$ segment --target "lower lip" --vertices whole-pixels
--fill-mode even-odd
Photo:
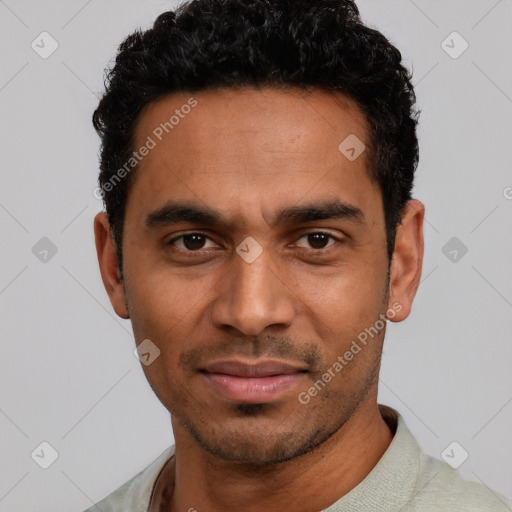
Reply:
[[[204,373],[203,375],[212,387],[224,397],[230,400],[247,403],[262,403],[269,402],[276,399],[280,395],[291,389],[305,377],[305,373],[297,373],[276,375],[265,377],[257,377],[251,378],[228,375],[224,374]]]

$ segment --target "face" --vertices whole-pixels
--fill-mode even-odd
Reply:
[[[312,449],[333,435],[375,391],[387,311],[404,309],[403,300],[391,302],[385,231],[381,191],[369,177],[366,151],[354,159],[351,151],[342,153],[338,147],[349,135],[369,145],[365,118],[350,99],[325,92],[244,89],[175,94],[148,105],[137,123],[134,148],[155,143],[139,164],[127,198],[123,243],[124,284],[111,282],[107,288],[117,314],[131,318],[137,344],[148,339],[161,351],[158,357],[143,369],[153,390],[172,415],[174,425],[184,430],[202,449],[227,460],[264,464],[289,460]],[[103,246],[113,262],[114,249]],[[103,260],[102,276],[109,274]]]

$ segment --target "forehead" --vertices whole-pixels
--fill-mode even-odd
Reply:
[[[289,204],[300,202],[302,198],[314,199],[326,194],[349,199],[351,203],[364,201],[368,191],[375,193],[375,187],[369,178],[367,152],[363,151],[358,159],[350,159],[339,148],[348,139],[358,152],[369,143],[367,122],[355,102],[340,94],[320,91],[245,88],[237,90],[227,89],[204,91],[196,93],[176,93],[149,104],[140,115],[135,129],[134,150],[148,144],[153,147],[138,164],[128,200],[142,210],[150,197],[153,208],[171,198],[180,198],[222,207],[226,210],[241,208],[248,212],[254,207],[271,214],[271,204],[287,197]]]
[[[348,135],[355,134],[361,139],[366,139],[367,125],[364,116],[354,101],[341,94],[314,89],[308,91],[294,88],[284,89],[268,88],[256,89],[247,87],[240,89],[216,89],[192,94],[183,92],[172,94],[147,105],[140,115],[135,130],[136,145],[143,143],[146,136],[151,134],[160,146],[177,138],[190,149],[201,150],[205,144],[214,141],[219,151],[236,152],[240,148],[237,142],[247,142],[247,135],[251,135],[252,147],[280,153],[286,150],[306,155],[310,147],[336,149],[339,143]],[[288,143],[283,147],[283,138]],[[194,129],[187,129],[191,123]]]

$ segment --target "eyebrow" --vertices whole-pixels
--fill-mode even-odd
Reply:
[[[271,226],[288,223],[301,223],[319,220],[337,219],[350,221],[356,224],[364,224],[365,220],[363,211],[356,206],[337,200],[311,203],[299,206],[286,207],[279,211],[270,222]],[[146,227],[149,229],[176,224],[182,222],[187,222],[195,224],[200,224],[210,227],[214,227],[222,225],[229,226],[229,221],[223,217],[221,213],[211,208],[188,203],[176,202],[169,202],[160,208],[149,213],[146,218]]]

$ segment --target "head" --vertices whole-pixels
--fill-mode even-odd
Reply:
[[[173,424],[187,432],[203,449],[227,459],[258,463],[283,462],[311,450],[339,430],[355,413],[375,401],[386,317],[397,322],[408,316],[421,272],[423,206],[410,198],[418,155],[413,89],[398,50],[380,33],[363,25],[353,1],[277,1],[197,0],[158,17],[151,29],[131,34],[121,46],[93,120],[102,140],[100,187],[106,210],[95,219],[96,240],[102,277],[117,315],[131,319],[137,344],[147,340],[161,352],[144,370],[154,391],[173,416]],[[258,397],[240,396],[220,378],[226,361],[251,364],[266,359],[281,361],[294,375],[277,383],[282,390]]]

